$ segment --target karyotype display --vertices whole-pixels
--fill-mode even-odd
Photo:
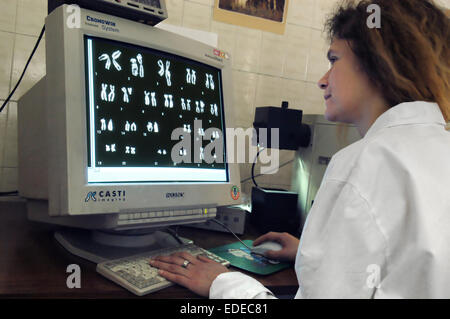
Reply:
[[[109,85],[109,94],[108,91],[108,84],[106,84],[102,83],[101,100],[103,101],[114,102],[115,98],[115,86],[113,85]]]
[[[157,92],[150,92],[144,91],[145,99],[145,105],[149,106],[151,103],[151,106],[155,107],[157,106],[156,93]]]
[[[126,154],[130,154],[135,155],[136,153],[136,147],[130,146],[125,146],[125,152]]]
[[[123,93],[123,102],[125,103],[129,103],[130,101],[130,96],[131,96],[133,92],[133,88],[131,87],[125,88],[127,87],[122,87],[122,89],[121,89]]]
[[[105,148],[106,148],[106,152],[114,152],[112,153],[116,152],[116,144],[112,144],[108,145],[108,143]]]
[[[179,155],[182,156],[187,156],[187,150],[183,148],[182,147],[179,151]]]
[[[190,111],[191,109],[191,101],[192,100],[188,99],[181,98],[181,100],[182,110],[185,111],[185,110]]]
[[[112,119],[109,120],[107,125],[107,120],[103,118],[100,120],[101,124],[101,130],[104,131],[108,130],[108,131],[112,132],[114,129],[114,127]]]
[[[190,124],[184,124],[183,130],[185,131],[183,132],[190,133],[192,132],[191,126]]]
[[[171,110],[174,106],[173,99],[173,95],[171,94],[164,94],[164,101],[165,99],[164,106],[167,108],[171,108]]]
[[[195,85],[196,83],[196,71],[194,70],[189,69],[191,68],[186,68],[186,82],[187,84],[191,84]]]
[[[210,107],[210,111],[212,115],[218,116],[218,108],[217,104],[211,104]]]
[[[214,76],[210,74],[206,74],[206,80],[205,84],[206,88],[213,90],[215,89],[215,85],[213,77]]]
[[[135,122],[129,123],[127,120],[125,126],[125,131],[128,132],[136,132],[137,130],[137,126]]]
[[[161,155],[167,155],[167,150],[165,149],[158,149],[157,153]]]
[[[142,78],[144,78],[144,73],[143,58],[141,54],[139,54],[135,57],[137,58],[132,58],[130,59],[131,65],[131,71],[132,75],[136,77],[138,76]]]
[[[184,133],[191,134],[191,140],[203,140],[206,130],[211,127],[224,130],[221,110],[222,100],[220,85],[220,70],[180,57],[161,54],[154,50],[126,45],[122,45],[118,42],[94,38],[92,48],[94,90],[88,93],[93,94],[93,112],[95,127],[95,161],[94,165],[106,167],[129,166],[173,166],[170,149],[179,141],[172,139],[172,131],[181,127]],[[206,163],[184,164],[177,163],[176,166],[217,167]],[[194,128],[194,120],[202,120],[207,127]],[[179,156],[186,156],[193,153],[184,148],[179,151]],[[200,147],[200,158],[205,159],[204,147],[210,140]],[[222,137],[218,133],[214,132],[211,140]]]
[[[195,101],[196,107],[196,113],[204,113],[205,105],[206,104],[202,101]]]
[[[162,60],[158,60],[158,65],[160,68],[160,69],[158,73],[162,78],[165,75],[167,86],[172,86],[171,77],[171,73],[170,68],[171,62],[169,61],[165,61],[165,64]]]
[[[118,51],[113,52],[111,56],[111,59],[109,55],[105,53],[101,55],[100,54],[99,61],[106,61],[105,65],[105,69],[108,70],[110,69],[111,65],[111,60],[113,64],[117,71],[121,71],[122,69],[121,65],[116,61],[118,60],[121,55],[122,54],[120,50],[116,50]]]

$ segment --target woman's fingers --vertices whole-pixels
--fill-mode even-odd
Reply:
[[[188,273],[187,267],[185,268],[180,265],[166,261],[163,260],[165,259],[153,259],[149,261],[149,262],[151,266],[170,273],[179,275],[183,276],[187,276],[187,271]]]
[[[228,269],[220,264],[211,260],[205,256],[199,255],[196,257],[186,253],[176,253],[168,256],[160,256],[150,260],[150,265],[159,269],[159,274],[166,279],[183,286],[203,296],[208,296],[211,285],[214,279],[220,274],[228,271]],[[188,261],[187,265],[183,268],[184,261]]]
[[[186,252],[176,252],[178,253],[174,253],[173,256],[182,260],[182,265],[186,260],[193,264],[196,264],[196,257]]]
[[[170,255],[164,256],[158,256],[154,258],[149,261],[150,265],[161,270],[174,274],[178,275],[187,276],[189,267],[194,265],[198,262],[194,256],[185,252],[179,252]]]
[[[204,255],[199,255],[198,254],[197,259],[203,262],[209,263],[213,262],[211,263],[216,263],[215,261],[210,258],[209,258]]]
[[[271,232],[269,232],[259,237],[253,242],[253,246],[256,246],[266,241],[275,241],[280,242],[281,233]]]
[[[272,259],[287,260],[291,261],[295,260],[299,244],[299,240],[295,237],[288,233],[270,232],[258,238],[254,241],[253,245],[256,246],[266,241],[273,241],[277,242],[282,245],[282,249],[277,251],[270,251],[270,250],[265,253],[265,256]]]
[[[190,254],[189,254],[185,252],[178,252],[170,255],[166,255],[158,256],[152,259],[152,260],[157,261],[159,261],[171,264],[175,264],[181,266],[183,265],[186,260],[187,260],[191,263],[195,264],[196,260],[196,258]]]
[[[161,268],[160,268],[159,272],[160,276],[161,276],[172,282],[183,286],[187,288],[193,290],[189,287],[190,283],[190,279],[188,276],[182,275],[165,270]]]

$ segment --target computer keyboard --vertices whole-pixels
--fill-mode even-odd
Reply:
[[[158,275],[158,269],[150,266],[149,261],[152,257],[164,255],[169,255],[173,253],[182,251],[187,252],[195,256],[202,254],[211,259],[228,267],[230,262],[208,251],[193,244],[186,244],[178,247],[163,249],[137,255],[99,263],[97,266],[97,272],[135,294],[141,296],[173,285],[175,284]]]

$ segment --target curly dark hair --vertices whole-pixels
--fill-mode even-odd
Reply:
[[[391,107],[403,102],[418,101],[425,101],[438,103],[446,121],[450,121],[450,26],[449,19],[441,9],[431,0],[344,0],[326,22],[325,28],[330,42],[335,38],[348,41],[362,68],[372,82],[378,89]],[[368,12],[367,7],[372,4],[377,4],[381,10],[381,28],[368,28],[367,21],[372,12]]]

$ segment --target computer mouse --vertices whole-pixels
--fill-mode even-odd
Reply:
[[[271,250],[278,251],[282,249],[283,248],[282,245],[277,242],[273,241],[267,241],[257,246],[252,247],[251,252],[251,253],[255,254],[262,255],[264,256],[266,251]]]

